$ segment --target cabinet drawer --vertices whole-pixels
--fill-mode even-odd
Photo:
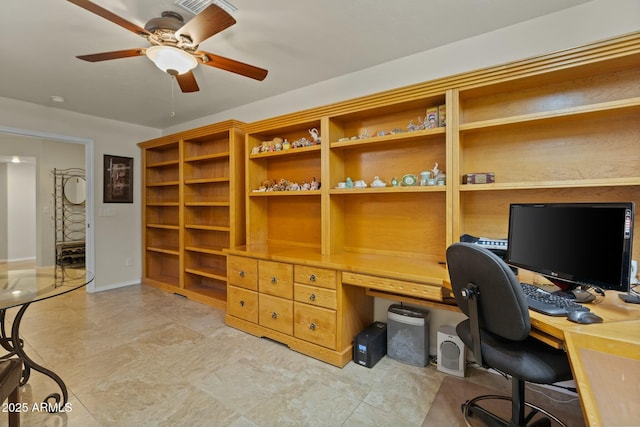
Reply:
[[[258,296],[257,292],[233,286],[229,286],[227,296],[227,313],[235,317],[240,318],[253,323],[258,323]]]
[[[337,306],[336,297],[336,291],[329,289],[295,283],[294,286],[294,298],[296,301],[305,303],[316,306],[319,306],[335,310]]]
[[[293,301],[269,295],[261,294],[259,296],[259,324],[283,333],[289,335],[293,335]]]
[[[342,277],[342,283],[357,286],[411,296],[438,301],[443,301],[443,287],[436,285],[431,285],[424,283],[412,282],[387,278],[372,276],[349,272],[343,272]]]
[[[229,284],[252,290],[258,290],[258,264],[256,259],[232,256],[228,256],[228,278]]]
[[[285,298],[292,299],[293,295],[293,266],[290,264],[268,261],[260,260],[258,264],[259,278],[259,289],[260,293],[264,293]]]
[[[294,336],[303,340],[332,349],[336,348],[336,311],[301,303],[294,302]]]
[[[295,265],[295,282],[310,285],[323,287],[331,289],[336,289],[336,281],[337,273],[335,270],[331,270],[314,267],[303,266]]]

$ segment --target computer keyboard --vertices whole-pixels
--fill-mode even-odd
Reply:
[[[571,311],[590,311],[590,309],[568,298],[558,295],[549,292],[536,286],[526,283],[520,283],[527,303],[530,309],[551,316],[565,316]]]

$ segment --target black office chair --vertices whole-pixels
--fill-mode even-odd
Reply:
[[[460,338],[472,351],[478,365],[493,369],[512,377],[512,396],[484,395],[465,402],[462,406],[465,423],[470,426],[469,417],[475,415],[491,426],[551,426],[551,418],[563,427],[567,426],[552,414],[525,401],[525,382],[548,384],[571,379],[572,375],[567,355],[563,351],[555,349],[529,336],[530,328],[529,312],[519,282],[508,265],[492,252],[471,243],[455,243],[448,248],[446,254],[449,273],[457,305],[468,318],[457,325],[456,330]],[[487,399],[511,400],[511,420],[507,421],[479,406],[478,402]],[[532,419],[538,412],[547,416],[542,418]],[[532,409],[525,417],[525,407]]]

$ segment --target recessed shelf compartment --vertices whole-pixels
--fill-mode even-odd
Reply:
[[[362,142],[373,142],[378,138],[390,140],[406,138],[411,138],[412,131],[393,135],[391,133],[397,130],[402,131],[409,131],[411,126],[423,125],[427,115],[427,110],[438,114],[438,110],[442,111],[445,104],[445,93],[433,96],[401,102],[391,103],[372,108],[365,108],[359,111],[330,117],[329,123],[331,146],[333,147],[340,143],[353,142],[352,138],[368,137],[354,140]],[[424,131],[418,129],[419,133],[431,134],[444,133],[444,128],[438,117],[436,123],[430,124],[435,128]],[[340,141],[343,137],[348,141]],[[382,132],[385,136],[379,136]]]
[[[149,273],[147,277],[154,281],[164,283],[168,285],[178,287],[180,283],[179,256],[178,254],[171,254],[163,252],[156,252],[147,250],[145,256],[146,269]]]
[[[193,181],[211,179],[229,179],[229,165],[228,156],[222,157],[215,157],[203,159],[196,161],[185,162],[184,167],[184,179],[187,184]]]
[[[229,181],[225,181],[202,183],[185,185],[184,190],[184,200],[186,204],[193,203],[205,203],[209,202],[218,203],[229,203],[230,187]]]

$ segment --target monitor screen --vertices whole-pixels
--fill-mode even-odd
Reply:
[[[541,274],[563,289],[572,289],[581,285],[628,292],[629,288],[633,225],[634,203],[592,203],[514,204],[510,206],[508,240],[506,260],[508,264]]]

